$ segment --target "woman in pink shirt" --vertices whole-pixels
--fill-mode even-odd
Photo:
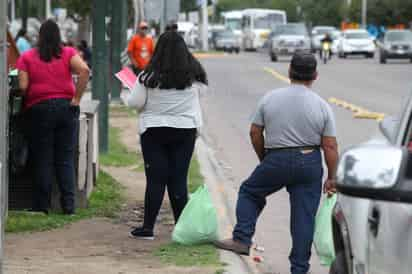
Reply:
[[[25,96],[25,115],[27,122],[30,157],[30,164],[34,186],[33,210],[48,213],[50,206],[51,188],[55,177],[57,180],[61,194],[61,204],[64,214],[74,214],[75,210],[75,166],[75,150],[78,132],[79,104],[89,78],[89,69],[73,47],[63,47],[58,26],[54,21],[48,20],[40,27],[38,46],[24,53],[19,59],[16,66],[19,70],[19,81],[20,87]],[[79,74],[79,79],[75,86],[71,74]]]

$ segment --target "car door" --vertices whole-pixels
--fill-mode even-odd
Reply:
[[[398,202],[372,201],[368,214],[368,237],[369,271],[366,273],[375,274],[408,274],[412,273],[412,205],[404,203]],[[401,122],[398,131],[398,136],[394,141],[394,145],[407,147],[412,140],[412,101],[410,98],[400,114],[401,118]]]

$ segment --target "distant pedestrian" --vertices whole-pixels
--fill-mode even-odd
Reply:
[[[323,172],[321,150],[324,152],[328,173],[327,179],[324,185],[324,191],[330,193],[334,192],[334,182],[338,155],[334,115],[328,103],[310,89],[317,76],[317,63],[313,54],[299,53],[293,56],[289,70],[290,86],[272,91],[262,98],[253,119],[250,132],[252,144],[260,162],[249,178],[244,181],[240,188],[236,211],[237,222],[231,239],[216,242],[217,247],[235,252],[239,254],[249,255],[257,220],[266,205],[266,197],[284,188],[288,191],[290,198],[291,217],[290,226],[292,241],[292,249],[289,257],[291,265],[291,274],[308,274],[314,232],[315,218],[321,196]]]
[[[63,46],[60,35],[60,31],[56,23],[50,19],[42,24],[39,33],[39,46],[24,53],[19,59],[16,66],[19,71],[19,81],[20,87],[25,96],[25,116],[27,120],[29,147],[29,163],[31,167],[34,190],[33,201],[33,210],[48,213],[50,206],[51,189],[55,177],[57,180],[61,194],[61,205],[64,214],[73,214],[75,210],[75,155],[78,130],[79,108],[80,101],[87,84],[90,70],[73,48]],[[72,78],[72,73],[80,75],[75,87]]]
[[[137,238],[154,239],[154,226],[164,198],[166,186],[173,211],[175,222],[177,222],[188,200],[187,176],[193,152],[198,128],[202,127],[202,119],[199,98],[199,93],[206,88],[207,80],[206,74],[200,63],[195,59],[188,49],[183,39],[178,33],[170,31],[162,34],[157,43],[152,60],[138,78],[140,89],[147,91],[147,100],[139,115],[139,129],[147,183],[145,196],[143,225],[133,230],[130,234]],[[132,96],[125,100],[129,106],[134,106],[134,100]]]
[[[81,54],[81,56],[86,63],[88,64],[89,68],[91,68],[92,56],[92,54],[91,49],[90,49],[86,40],[81,40],[77,48],[78,50]]]
[[[132,66],[134,73],[137,75],[144,70],[147,65],[150,61],[154,51],[154,43],[152,37],[147,34],[148,30],[148,26],[146,22],[141,22],[138,27],[138,33],[132,37],[128,45],[128,53]]]
[[[32,47],[27,37],[27,33],[26,29],[22,28],[23,29],[20,29],[16,37],[16,45],[20,53],[21,54],[31,49]]]

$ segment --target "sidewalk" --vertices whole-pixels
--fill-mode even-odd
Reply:
[[[125,199],[121,211],[116,218],[94,218],[80,221],[52,231],[28,233],[6,234],[5,245],[5,273],[18,274],[91,274],[99,273],[118,274],[155,274],[159,273],[178,274],[184,273],[208,274],[223,273],[221,265],[204,266],[197,263],[203,260],[203,256],[211,254],[196,253],[190,254],[196,263],[192,266],[176,266],[170,259],[170,253],[177,258],[179,254],[173,254],[173,249],[169,244],[174,223],[170,207],[167,200],[163,205],[155,232],[157,240],[149,241],[132,239],[127,235],[133,227],[138,225],[142,222],[145,184],[145,178],[142,169],[142,162],[138,161],[134,166],[102,166],[102,170],[110,175],[124,187]],[[118,129],[120,140],[126,147],[129,152],[136,153],[137,143],[137,126],[136,117],[132,117],[128,111],[123,110],[112,112],[110,125]]]

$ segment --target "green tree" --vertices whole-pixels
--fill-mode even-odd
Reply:
[[[189,12],[197,9],[196,0],[181,0],[181,11],[184,12]]]
[[[332,25],[337,26],[341,23],[343,19],[344,3],[342,0],[300,0],[300,3],[305,21],[313,26],[318,25]]]

